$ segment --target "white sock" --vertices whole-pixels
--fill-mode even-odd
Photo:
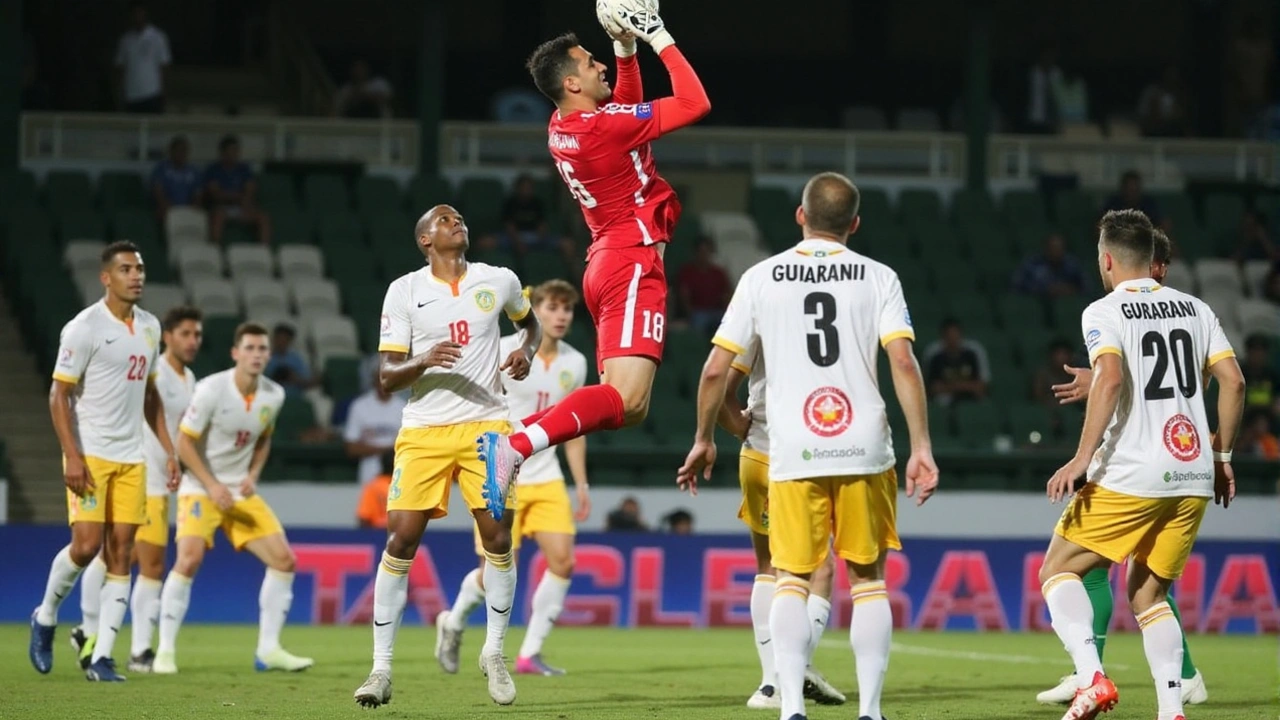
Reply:
[[[480,584],[481,572],[479,568],[473,568],[463,579],[455,602],[451,609],[447,622],[449,629],[461,632],[465,627],[467,619],[476,608],[484,602],[485,592]]]
[[[1158,720],[1171,720],[1183,714],[1181,694],[1181,673],[1183,658],[1183,641],[1182,630],[1167,602],[1161,602],[1136,617],[1142,632],[1144,648],[1155,684],[1159,710]]]
[[[384,552],[375,580],[373,627],[374,642],[373,657],[373,670],[390,673],[395,639],[407,603],[408,591],[408,574],[413,560],[395,558]]]
[[[777,680],[775,670],[774,649],[770,643],[772,638],[770,630],[770,611],[775,590],[775,575],[758,574],[755,578],[750,597],[750,612],[754,634],[754,639],[762,671],[760,686],[776,686]]]
[[[159,619],[162,582],[158,580],[139,575],[133,586],[133,590],[130,600],[131,632],[131,657],[138,657],[151,647],[152,636]]]
[[[100,615],[96,641],[91,661],[95,662],[102,658],[112,658],[114,644],[127,613],[131,579],[130,575],[114,575],[108,573],[100,591],[101,598]]]
[[[544,641],[551,631],[562,610],[571,582],[571,578],[564,578],[554,574],[547,570],[543,575],[534,593],[532,601],[532,613],[527,627],[527,631],[519,651],[519,657],[531,657],[540,653]]]
[[[888,665],[892,638],[893,620],[885,583],[881,580],[857,584],[850,589],[854,608],[850,628],[850,641],[855,655],[859,702],[859,716],[881,718],[880,702],[884,679]]]
[[[294,572],[283,572],[268,568],[264,576],[260,590],[259,600],[260,610],[259,633],[257,652],[259,658],[280,648],[280,634],[290,609],[293,597],[292,587],[294,579]]]
[[[166,577],[161,594],[161,611],[159,623],[159,637],[157,653],[174,653],[176,649],[176,639],[190,602],[192,579],[172,570]]]
[[[107,570],[106,565],[100,554],[88,564],[81,575],[81,584],[80,603],[82,615],[81,628],[86,635],[91,636],[97,634],[99,624],[101,600],[101,595],[100,591],[105,581]]]
[[[1082,688],[1088,687],[1097,673],[1103,672],[1093,633],[1093,608],[1080,577],[1071,573],[1060,573],[1048,579],[1042,586],[1042,592],[1051,616],[1051,624],[1075,664],[1077,685]]]
[[[806,610],[809,582],[801,578],[788,576],[777,581],[769,615],[769,623],[775,657],[777,684],[776,691],[780,694],[782,718],[789,718],[796,714],[805,715],[803,689],[810,633],[810,625]]]
[[[37,612],[37,621],[40,625],[53,626],[57,624],[57,616],[59,607],[81,574],[84,568],[77,565],[70,559],[70,546],[68,545],[56,555],[51,565],[43,598]]]
[[[810,664],[823,636],[828,624],[831,608],[829,600],[820,596],[810,594],[807,603],[808,616],[811,624],[811,635],[808,649],[807,660]]]
[[[482,652],[491,653],[502,653],[505,637],[510,621],[516,586],[516,570],[511,551],[499,556],[485,551],[486,562],[483,576],[485,591],[485,599],[488,605],[486,640]]]

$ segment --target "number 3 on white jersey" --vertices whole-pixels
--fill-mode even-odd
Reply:
[[[565,159],[556,164],[559,173],[568,187],[571,194],[584,208],[593,208],[597,206],[597,201],[590,193],[582,182],[573,177],[574,170],[570,162]]]

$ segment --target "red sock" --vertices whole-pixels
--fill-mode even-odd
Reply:
[[[600,430],[621,428],[624,423],[624,407],[620,393],[610,385],[595,385],[578,389],[547,410],[540,420],[523,431],[510,436],[511,445],[526,458],[543,449],[560,444],[568,440]]]
[[[551,406],[536,412],[521,420],[521,424],[526,427],[536,423],[544,417],[555,406]]]

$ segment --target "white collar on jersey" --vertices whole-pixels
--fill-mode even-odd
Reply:
[[[1114,287],[1114,291],[1134,289],[1147,289],[1154,290],[1158,289],[1162,286],[1152,278],[1143,278],[1124,281],[1118,284]]]
[[[801,251],[808,250],[817,250],[824,249],[829,250],[833,248],[844,250],[848,250],[847,245],[842,244],[832,240],[821,238],[803,238],[794,248]]]

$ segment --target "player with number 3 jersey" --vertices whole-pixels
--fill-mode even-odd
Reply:
[[[484,436],[482,451],[492,483],[504,493],[525,459],[546,448],[595,431],[632,426],[644,420],[665,337],[667,287],[661,246],[671,239],[681,209],[672,187],[657,174],[650,142],[697,121],[710,111],[710,103],[698,78],[656,12],[656,5],[642,0],[623,0],[609,4],[618,14],[600,19],[614,41],[619,83],[615,93],[606,80],[607,67],[592,56],[571,33],[540,44],[526,64],[539,90],[558,106],[549,123],[548,146],[557,169],[579,203],[592,236],[583,283],[585,304],[595,323],[598,341],[596,360],[603,384],[579,389],[546,412],[524,419],[526,430],[508,437],[492,434]],[[637,38],[650,45],[669,71],[674,96],[645,103],[635,51]],[[496,516],[503,512],[502,496],[489,506]]]

